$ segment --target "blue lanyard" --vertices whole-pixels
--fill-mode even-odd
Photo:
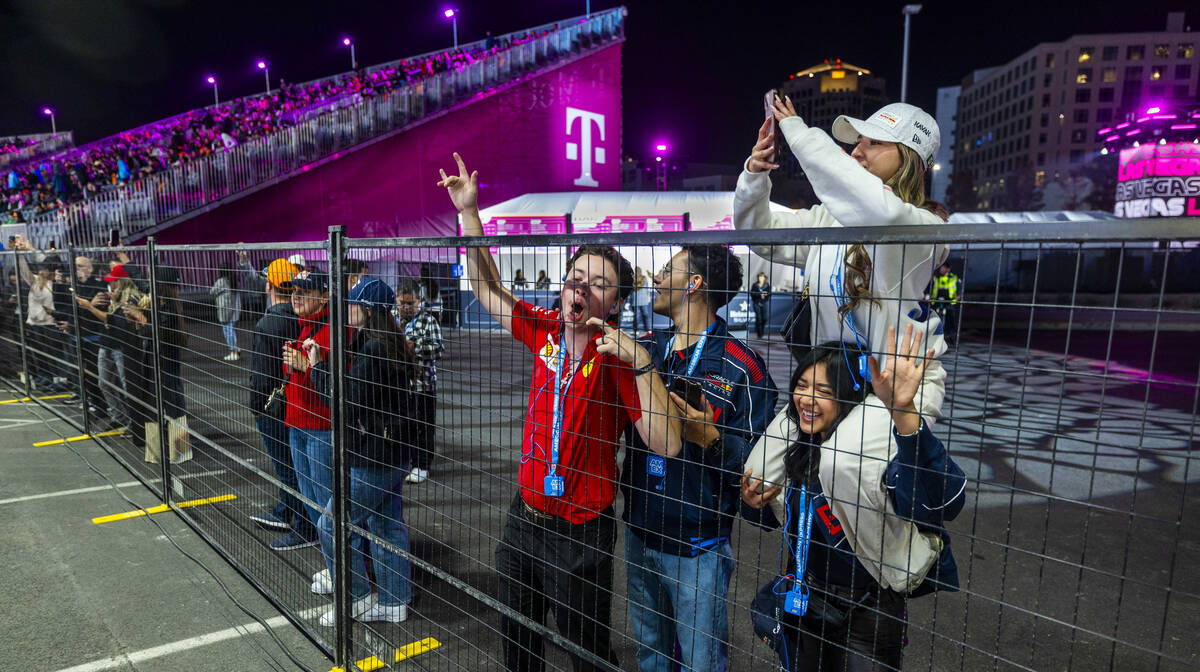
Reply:
[[[555,371],[555,393],[553,399],[553,412],[550,462],[548,466],[550,476],[556,475],[556,467],[558,462],[563,420],[563,403],[562,398],[564,393],[563,384],[563,371],[565,355],[565,348],[563,336],[564,332],[560,329]]]
[[[800,491],[801,505],[797,522],[797,537],[794,552],[796,560],[796,582],[802,584],[804,580],[811,536],[811,528],[813,516],[813,502],[807,495],[806,485],[802,485]]]
[[[707,327],[700,335],[695,345],[687,367],[685,375],[691,377],[698,365],[702,357],[703,351],[709,334],[718,323],[714,322]],[[672,348],[675,337],[674,334],[666,344],[666,352],[664,356],[664,364],[667,363],[672,353]]]

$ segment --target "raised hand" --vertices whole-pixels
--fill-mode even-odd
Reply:
[[[765,488],[764,480],[753,477],[753,470],[746,470],[741,479],[741,494],[743,502],[755,509],[761,509],[781,493],[781,486],[775,485],[769,488]]]
[[[446,188],[452,202],[458,211],[477,209],[478,185],[478,171],[468,172],[464,162],[456,151],[453,156],[457,164],[459,175],[449,175],[442,169],[438,169],[442,179],[438,182],[438,186]]]
[[[897,343],[895,326],[889,327],[883,349],[880,354],[886,358],[887,366],[881,370],[877,356],[868,358],[873,391],[890,410],[898,431],[902,434],[911,434],[919,428],[919,416],[913,403],[921,383],[928,362],[937,351],[931,347],[921,356],[920,346],[924,333],[918,330],[914,335],[912,324],[907,324],[902,338]]]
[[[597,352],[606,355],[613,355],[627,364],[636,365],[638,358],[648,362],[649,356],[642,347],[633,337],[621,330],[614,328],[598,317],[592,317],[586,322],[590,326],[599,327],[603,332],[603,336],[597,341]],[[640,358],[638,354],[645,354],[644,358]]]
[[[757,140],[747,164],[747,169],[753,173],[759,173],[777,169],[779,165],[771,161],[774,150],[773,124],[771,119],[767,119],[759,129]]]
[[[781,121],[787,118],[799,116],[795,110],[790,98],[786,96],[782,98],[776,97],[774,104],[773,114],[776,121]]]

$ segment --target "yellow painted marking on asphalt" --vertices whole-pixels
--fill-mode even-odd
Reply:
[[[125,430],[121,429],[89,435],[83,435],[61,439],[33,443],[33,447],[41,447],[53,445],[59,445],[67,443],[88,440],[93,438],[121,435]]]
[[[434,638],[430,637],[409,644],[396,650],[394,663],[397,663],[440,647],[441,643]],[[374,655],[356,662],[356,666],[364,672],[370,672],[384,668],[388,665]]]
[[[97,525],[170,511],[170,507],[164,504],[153,507],[93,518],[92,522]],[[176,503],[178,508],[188,508],[208,504],[212,504],[232,500],[238,497],[233,494],[228,494],[212,497],[192,500]]]
[[[33,397],[24,397],[22,398],[12,399],[0,401],[0,404],[8,404],[32,401]],[[57,394],[59,395],[54,395],[38,397],[39,400],[53,400],[67,398],[73,396],[70,394]]]

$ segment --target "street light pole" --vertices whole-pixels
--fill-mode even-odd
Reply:
[[[457,13],[455,9],[448,9],[444,11],[444,16],[452,20],[453,40],[454,49],[457,50],[458,46],[457,31]]]
[[[214,94],[214,107],[219,106],[219,99],[217,83],[215,77],[211,75],[207,77],[207,82],[212,85]]]
[[[922,9],[922,5],[918,4],[908,4],[903,7],[902,12],[905,18],[904,29],[904,38],[902,64],[902,76],[901,85],[900,102],[906,102],[907,96],[908,65],[909,55],[910,27],[911,16],[918,13]]]
[[[352,71],[357,69],[355,53],[355,47],[353,41],[348,37],[343,37],[343,45],[350,47],[351,65],[351,69]]]
[[[664,156],[669,147],[664,143],[660,143],[655,146],[656,156],[656,177],[655,181],[656,187],[655,191],[667,191],[667,166]]]
[[[266,90],[266,94],[269,95],[271,89],[270,85],[269,70],[268,64],[264,61],[259,60],[257,64],[258,68],[264,71],[264,78]]]
[[[51,118],[52,128],[52,134],[56,136],[57,134],[55,113],[52,108],[46,107],[43,110],[43,114],[47,115]]]

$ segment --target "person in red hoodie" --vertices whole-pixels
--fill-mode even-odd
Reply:
[[[290,450],[300,492],[306,501],[304,508],[314,526],[330,499],[333,479],[332,464],[331,412],[311,385],[309,359],[302,350],[301,344],[310,339],[320,347],[322,358],[329,357],[329,289],[328,274],[305,271],[292,278],[292,305],[302,327],[298,341],[283,344],[283,370],[287,378],[286,393],[287,405],[285,424],[288,429]],[[271,548],[278,551],[314,546],[318,543],[315,535],[309,538],[296,533],[294,525],[293,531],[271,543]]]

